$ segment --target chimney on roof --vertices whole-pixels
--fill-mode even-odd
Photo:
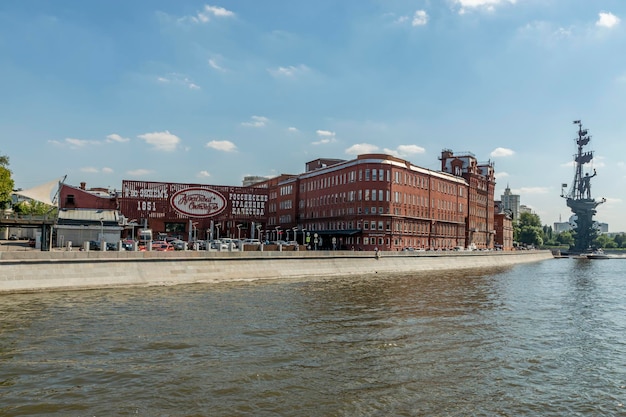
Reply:
[[[80,185],[80,189],[85,190],[86,190],[86,182],[81,182]]]

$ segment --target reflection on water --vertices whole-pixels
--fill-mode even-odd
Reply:
[[[127,415],[322,416],[505,416],[624,415],[626,334],[624,273],[626,262],[617,260],[595,262],[564,258],[504,269],[420,274],[413,276],[377,276],[164,287],[3,296],[0,308],[0,415],[91,416]]]

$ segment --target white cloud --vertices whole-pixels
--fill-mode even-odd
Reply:
[[[400,24],[402,24],[408,21],[409,17],[407,16],[401,16],[395,20],[395,23]]]
[[[424,148],[417,145],[400,145],[396,148],[400,155],[405,155],[405,156],[425,153],[425,149]]]
[[[318,136],[319,140],[311,143],[314,145],[321,145],[335,142],[336,140],[336,136],[335,132],[324,130],[317,130],[316,133]]]
[[[422,26],[427,24],[429,19],[429,17],[425,11],[423,10],[419,10],[415,12],[412,22],[411,21],[412,26]]]
[[[387,154],[398,157],[404,158],[413,155],[425,153],[425,149],[417,145],[400,145],[395,149],[384,148],[383,151]]]
[[[211,175],[208,171],[204,170],[197,173],[196,177],[201,178],[209,178]]]
[[[140,169],[135,169],[125,172],[129,175],[131,175],[134,177],[144,177],[153,173],[154,171],[148,169],[138,168]]]
[[[95,167],[83,167],[79,169],[81,170],[80,171],[84,173],[99,173],[110,174],[114,172],[113,169],[106,167],[101,168],[103,169],[99,169]]]
[[[202,88],[199,85],[195,83],[188,77],[183,74],[175,73],[171,73],[166,76],[157,77],[157,82],[164,84],[181,85],[185,87],[194,90],[198,90]]]
[[[491,157],[505,157],[512,156],[516,153],[512,150],[507,148],[498,147],[493,150],[490,154]]]
[[[599,12],[599,18],[596,22],[596,25],[600,27],[610,28],[614,27],[620,23],[620,21],[619,17],[615,16],[614,14],[605,12],[601,12],[600,14]]]
[[[549,188],[547,187],[521,187],[521,188],[513,190],[512,191],[513,194],[525,195],[536,194],[547,194],[551,192]]]
[[[74,138],[67,138],[63,140],[65,141],[49,140],[48,142],[57,146],[62,146],[62,147],[66,146],[72,149],[78,149],[83,148],[90,145],[100,145],[101,143],[97,141],[91,140],[86,140]]]
[[[188,17],[183,19],[184,21],[188,19],[195,23],[206,23],[210,21],[212,17],[231,17],[235,16],[235,13],[224,8],[215,6],[205,5],[202,11],[200,11],[194,16]]]
[[[107,136],[107,142],[116,142],[121,143],[130,141],[130,139],[128,138],[121,137],[120,135],[116,134],[111,134]]]
[[[219,65],[216,59],[214,58],[212,58],[208,60],[208,63],[210,67],[218,71],[225,72],[226,70],[226,69]]]
[[[232,142],[226,140],[220,141],[216,141],[214,140],[209,142],[205,145],[206,147],[225,152],[235,152],[237,149],[236,145]]]
[[[316,133],[321,137],[333,137],[336,135],[335,132],[324,130],[317,130]]]
[[[305,64],[301,64],[297,66],[280,67],[267,69],[272,76],[279,78],[278,77],[284,78],[283,77],[293,78],[299,75],[304,74],[310,71],[310,70]]]
[[[495,8],[500,5],[506,3],[515,4],[517,0],[454,0],[456,4],[460,6],[459,13],[463,14],[472,9],[482,9],[491,12],[495,11]]]
[[[298,132],[299,130],[295,127],[289,127],[286,129],[290,132]]]
[[[510,174],[506,172],[497,172],[495,175],[496,178],[498,179],[505,178],[510,176]]]
[[[176,135],[172,134],[168,131],[160,132],[147,133],[137,136],[141,139],[145,140],[147,144],[151,145],[158,150],[163,151],[174,151],[177,147],[181,140]]]
[[[353,145],[345,150],[345,153],[351,155],[357,155],[377,152],[379,150],[378,146],[372,144],[362,143],[361,144],[357,144]]]
[[[269,120],[268,118],[261,116],[253,116],[251,117],[252,121],[250,122],[242,122],[241,124],[242,126],[255,127],[262,127],[266,126],[266,125]]]

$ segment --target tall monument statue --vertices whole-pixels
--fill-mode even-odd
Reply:
[[[584,166],[592,161],[593,157],[593,151],[583,152],[583,147],[589,144],[591,138],[588,134],[587,129],[583,129],[580,119],[573,122],[578,125],[578,137],[576,138],[577,152],[574,156],[575,168],[575,174],[572,185],[566,195],[563,191],[561,196],[566,198],[567,206],[571,209],[575,216],[575,224],[573,229],[574,243],[573,251],[579,253],[585,252],[591,248],[594,240],[597,238],[598,229],[594,226],[593,217],[596,213],[596,207],[600,204],[604,203],[605,199],[598,201],[592,198],[591,189],[591,179],[597,175],[595,168],[592,174],[588,171],[583,174]],[[567,185],[563,184],[564,189]]]

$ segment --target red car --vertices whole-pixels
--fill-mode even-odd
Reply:
[[[155,251],[173,251],[175,250],[174,246],[169,243],[165,241],[155,241],[153,242],[152,243],[152,250]]]

